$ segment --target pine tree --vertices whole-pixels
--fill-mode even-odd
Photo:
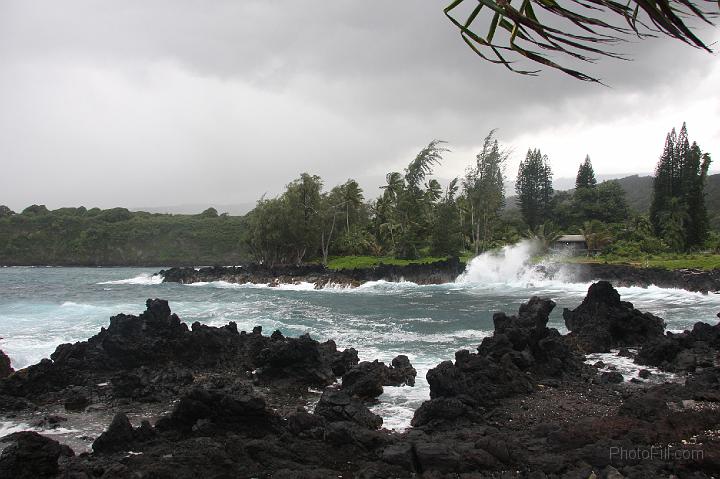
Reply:
[[[576,189],[585,188],[594,188],[597,183],[591,161],[589,155],[586,155],[584,162],[580,164],[576,178]]]
[[[663,235],[673,249],[678,250],[700,247],[708,236],[708,220],[704,197],[704,188],[711,159],[709,153],[703,153],[695,142],[690,144],[686,127],[684,123],[678,136],[674,129],[667,135],[664,149],[657,165],[654,181],[653,196],[650,212],[650,219],[656,235]]]
[[[539,149],[528,150],[526,159],[520,162],[516,184],[517,199],[524,220],[531,230],[535,231],[539,225],[543,223],[549,218],[553,193],[552,182],[552,172],[546,155],[542,155]]]

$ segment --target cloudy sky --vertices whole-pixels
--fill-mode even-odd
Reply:
[[[437,173],[443,179],[462,174],[489,130],[497,127],[500,140],[514,151],[507,172],[511,180],[529,146],[548,154],[556,177],[573,177],[580,161],[589,153],[599,174],[650,173],[662,149],[665,132],[686,120],[691,137],[720,164],[720,57],[665,39],[637,41],[622,47],[635,61],[603,60],[588,71],[602,77],[610,88],[581,82],[548,70],[536,78],[522,77],[480,60],[466,47],[442,12],[443,2],[428,0],[336,0],[124,1],[120,2],[7,0],[0,3],[0,203],[19,210],[32,203],[60,206],[159,206],[185,204],[231,204],[252,202],[263,193],[274,195],[303,170],[321,175],[330,187],[350,177],[359,179],[371,197],[387,171],[401,169],[432,138],[446,139],[453,150]],[[709,42],[720,40],[720,30],[702,32]]]

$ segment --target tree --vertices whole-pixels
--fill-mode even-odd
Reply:
[[[470,234],[476,255],[486,250],[494,229],[499,222],[500,215],[505,203],[504,185],[505,181],[505,164],[510,152],[499,148],[498,140],[494,138],[494,129],[485,138],[482,150],[477,154],[475,164],[467,170],[463,183],[465,194],[468,200],[470,219]]]
[[[562,64],[548,56],[547,52],[582,62],[592,62],[599,56],[621,59],[626,58],[609,47],[633,37],[652,37],[659,33],[675,38],[697,48],[711,51],[704,41],[697,37],[687,24],[696,19],[712,25],[720,5],[715,1],[669,0],[630,0],[626,3],[613,0],[571,0],[561,5],[554,0],[523,0],[518,7],[506,0],[486,0],[479,2],[463,0],[453,0],[444,10],[447,17],[459,29],[462,40],[482,59],[504,66],[514,72],[526,75],[536,75],[539,70],[517,69],[508,54],[517,55],[537,64],[561,71],[580,80],[598,82],[598,79]],[[458,11],[468,14],[453,16]],[[702,10],[705,4],[712,10]],[[488,16],[481,15],[484,7]]]
[[[421,246],[427,243],[432,223],[432,211],[441,194],[442,189],[437,181],[433,179],[425,183],[426,178],[432,173],[434,166],[440,163],[443,153],[450,151],[442,145],[443,141],[433,140],[410,162],[403,175],[394,172],[387,175],[383,195],[376,203],[376,210],[380,216],[378,233],[391,239],[393,252],[398,258],[413,259],[418,257]]]
[[[455,256],[459,255],[462,245],[462,237],[460,223],[455,196],[458,190],[458,179],[454,178],[449,184],[441,200],[438,204],[435,210],[435,215],[431,237],[431,252],[433,255],[442,256],[446,255]]]
[[[682,235],[682,240],[675,237],[667,242],[672,248],[689,249],[700,247],[708,236],[708,219],[704,196],[704,188],[711,159],[709,153],[703,153],[695,142],[690,144],[685,123],[683,125],[678,136],[674,129],[667,135],[663,152],[657,164],[653,187],[653,196],[650,211],[650,219],[656,234],[665,234],[668,230],[675,236]]]
[[[553,193],[552,180],[552,172],[548,162],[547,156],[542,154],[539,149],[529,150],[525,159],[520,162],[516,184],[517,199],[524,220],[528,227],[533,231],[549,217],[551,202]]]
[[[597,183],[591,161],[589,155],[587,155],[583,163],[581,163],[576,177],[576,181],[575,185],[576,189],[587,188],[594,188]]]
[[[4,205],[0,205],[0,218],[7,217],[15,215],[15,212],[8,207]]]

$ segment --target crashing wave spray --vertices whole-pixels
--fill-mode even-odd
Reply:
[[[497,251],[486,252],[472,259],[466,268],[465,272],[456,279],[456,283],[494,284],[523,283],[531,283],[544,279],[544,275],[533,266],[532,257],[540,251],[540,245],[534,240],[523,240],[513,245],[508,245]]]

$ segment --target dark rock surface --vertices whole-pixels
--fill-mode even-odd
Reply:
[[[34,432],[25,431],[11,434],[0,439],[0,442],[7,444],[0,455],[0,478],[15,479],[40,479],[57,477],[60,471],[59,460],[74,456],[73,450],[60,444],[56,441]]]
[[[551,269],[545,269],[546,273],[550,278],[562,265],[562,271],[564,275],[572,277],[574,281],[587,283],[601,280],[608,281],[617,286],[634,286],[647,287],[653,285],[664,288],[674,288],[703,293],[720,291],[720,268],[710,271],[689,269],[671,270],[660,268],[641,268],[632,265],[614,264],[563,264]]]
[[[383,386],[389,386],[414,385],[417,372],[412,366],[407,356],[400,355],[393,359],[390,367],[376,360],[372,362],[364,361],[349,369],[342,377],[342,389],[350,395],[363,400],[372,400],[383,393]]]
[[[314,343],[309,338],[287,339],[277,332],[266,338],[260,329],[242,335],[231,327],[212,328],[196,325],[163,344],[158,335],[134,339],[156,345],[156,362],[120,360],[128,345],[113,350],[119,357],[106,352],[86,353],[99,344],[91,340],[61,351],[78,361],[56,371],[51,360],[37,376],[19,372],[27,383],[25,391],[43,391],[38,379],[59,388],[42,399],[59,408],[71,393],[83,393],[94,405],[113,406],[118,392],[103,393],[82,381],[64,386],[66,378],[97,380],[104,376],[118,379],[108,390],[122,389],[121,406],[152,396],[169,399],[167,411],[153,425],[147,421],[134,428],[125,413],[118,410],[106,431],[95,440],[92,453],[75,456],[54,441],[31,432],[10,435],[0,458],[0,477],[43,477],[85,479],[236,477],[313,478],[571,478],[717,478],[720,461],[720,367],[698,367],[681,382],[661,384],[604,381],[574,347],[575,342],[546,327],[554,302],[534,297],[513,316],[495,314],[493,336],[484,340],[475,353],[458,351],[455,362],[446,361],[428,373],[432,397],[416,411],[411,430],[394,434],[380,428],[383,419],[372,413],[361,399],[373,395],[348,393],[364,381],[373,386],[410,380],[410,362],[401,356],[389,367],[379,362],[357,363],[357,351],[339,352],[333,343]],[[298,404],[298,389],[327,378],[327,371],[353,379],[341,389],[326,386],[313,413]],[[207,347],[195,364],[184,359],[186,352],[174,348],[181,339],[186,345]],[[702,325],[685,335],[714,345],[714,326]],[[696,453],[690,460],[658,456],[657,446]],[[34,392],[24,394],[14,375],[0,382],[11,384],[18,400],[34,400]],[[128,363],[94,376],[85,369],[84,360],[94,365]],[[641,460],[624,457],[616,452],[623,448],[649,457]],[[118,337],[109,344],[124,344]]]
[[[331,284],[356,286],[368,281],[386,280],[395,282],[402,281],[410,281],[419,284],[440,284],[454,281],[465,269],[465,265],[456,258],[449,259],[426,264],[412,264],[404,266],[382,264],[369,268],[347,269],[336,271],[317,264],[297,265],[281,265],[270,267],[264,265],[252,264],[243,266],[225,267],[216,266],[197,269],[193,268],[172,268],[160,271],[164,282],[192,283],[199,282],[224,281],[235,283],[245,283],[266,284],[272,286],[302,282],[314,283],[319,288]]]
[[[0,381],[0,404],[12,404],[12,398],[25,398],[37,403],[62,401],[68,411],[81,410],[94,402],[125,398],[137,401],[155,402],[174,398],[191,389],[196,382],[223,373],[226,381],[249,379],[255,370],[257,383],[278,388],[306,391],[308,387],[324,387],[335,382],[337,373],[342,373],[358,362],[356,350],[338,351],[333,341],[320,343],[306,335],[296,338],[286,338],[276,331],[271,337],[263,336],[261,328],[257,328],[251,333],[239,332],[234,321],[223,327],[209,327],[196,322],[190,328],[171,312],[167,301],[147,300],[147,310],[139,316],[120,314],[111,318],[109,327],[86,341],[60,345],[51,356]]]
[[[10,358],[0,349],[0,379],[4,378],[8,376],[14,372],[14,369],[12,368]]]
[[[381,417],[371,412],[363,403],[346,392],[341,390],[326,389],[323,393],[318,403],[315,408],[315,414],[323,417],[329,422],[347,421],[352,422],[369,429],[377,429],[381,427],[383,422]]]
[[[416,413],[413,424],[417,426],[432,422],[437,414],[440,420],[446,420],[450,417],[460,417],[465,410],[491,406],[506,397],[531,393],[542,379],[557,380],[567,376],[590,374],[590,368],[583,363],[583,359],[555,329],[547,328],[548,316],[556,304],[551,300],[533,297],[529,302],[521,305],[518,316],[508,316],[504,313],[496,313],[493,318],[495,328],[493,336],[483,340],[476,354],[463,349],[455,354],[455,362],[445,361],[427,373],[427,379],[430,386],[431,403],[435,401],[436,405],[426,403]],[[450,411],[444,412],[442,405],[450,406]]]
[[[621,301],[619,294],[608,281],[600,281],[591,285],[586,296],[581,304],[574,310],[564,309],[563,316],[570,335],[582,351],[587,353],[600,352],[607,352],[611,349],[615,348],[639,346],[662,337],[664,330],[664,320],[649,313],[644,313],[634,308],[632,303]]]
[[[653,366],[670,371],[684,371],[691,372],[701,368],[706,368],[718,365],[718,356],[720,352],[720,323],[713,325],[697,322],[691,330],[680,333],[667,332],[664,336],[643,346],[639,351],[636,360],[640,364]]]

